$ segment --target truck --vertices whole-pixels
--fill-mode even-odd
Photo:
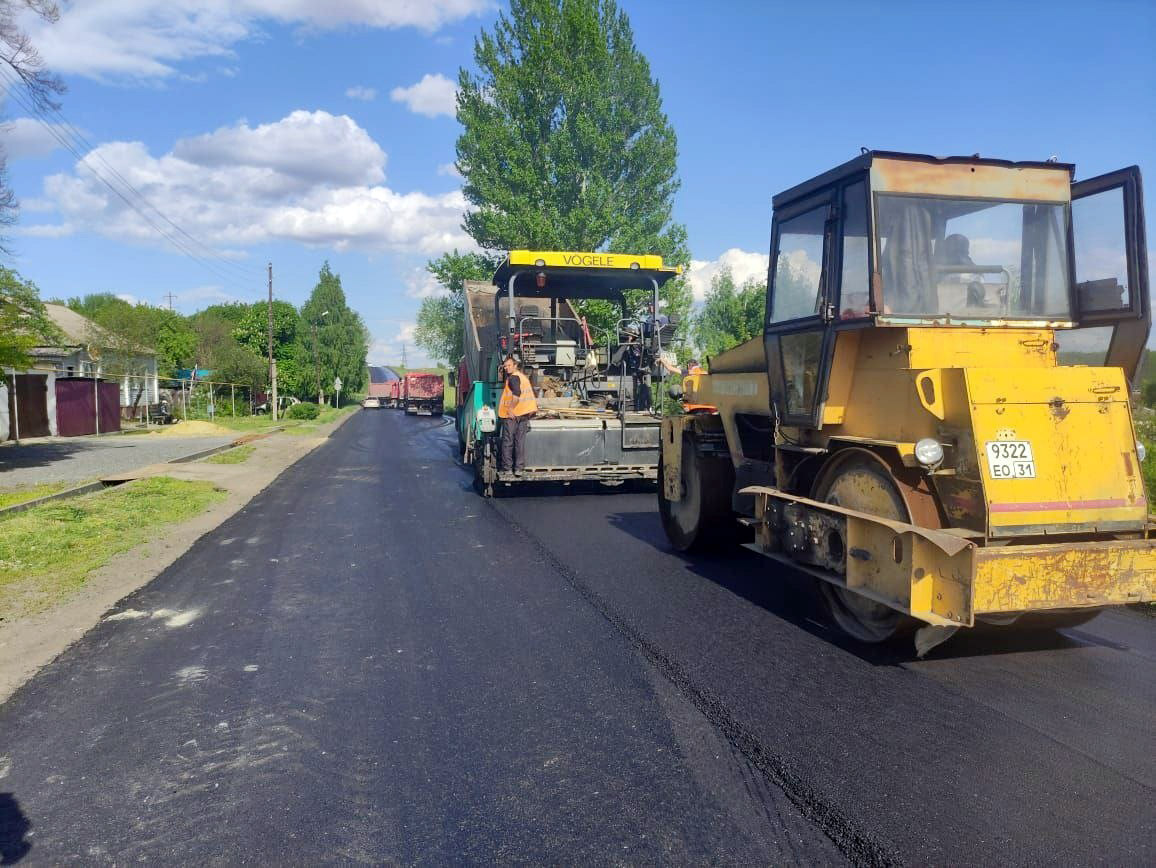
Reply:
[[[404,396],[402,403],[406,414],[442,415],[444,407],[444,377],[439,373],[405,373],[403,386]]]
[[[860,642],[879,642],[911,630],[920,656],[955,633],[985,624],[1060,627],[1082,624],[1104,608],[1156,598],[1156,535],[1142,472],[1146,449],[1137,437],[1129,390],[1143,358],[1151,322],[1141,176],[1136,166],[1076,183],[1073,165],[869,151],[774,197],[765,333],[709,360],[708,370],[683,382],[684,400],[704,409],[663,419],[658,509],[666,535],[678,551],[736,542],[816,579],[835,625]]]
[[[388,389],[385,398],[383,398],[384,404],[387,408],[397,409],[401,407],[403,384],[402,378],[397,378],[387,383]]]
[[[660,391],[667,374],[658,362],[673,341],[678,319],[661,314],[660,287],[681,274],[681,266],[665,266],[660,255],[514,250],[510,252],[490,281],[466,281],[464,289],[464,355],[458,367],[458,408],[456,421],[462,460],[474,469],[476,487],[486,497],[511,486],[592,481],[614,486],[629,480],[658,480],[660,403],[652,401],[656,382]],[[507,354],[519,356],[535,390],[538,411],[527,434],[525,469],[520,477],[499,473],[498,452],[501,424],[496,412],[503,386],[498,367]],[[608,304],[613,322],[600,329],[579,313],[578,300],[597,300]]]

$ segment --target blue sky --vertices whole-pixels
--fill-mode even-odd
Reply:
[[[185,312],[222,298],[257,299],[264,291],[264,263],[272,260],[277,295],[300,304],[326,258],[341,275],[351,304],[362,313],[375,338],[371,361],[397,361],[422,295],[433,290],[420,266],[447,246],[469,244],[460,231],[459,181],[450,171],[458,128],[452,116],[452,85],[460,66],[472,64],[473,35],[493,22],[496,5],[486,0],[327,0],[75,0],[53,27],[33,27],[38,44],[69,85],[62,112],[97,151],[89,161],[107,176],[113,167],[179,226],[215,251],[206,264],[176,251],[59,147],[12,99],[7,104],[10,178],[25,207],[13,237],[14,267],[39,284],[45,298],[108,290],[157,304],[170,291]],[[698,287],[724,263],[742,277],[765,271],[772,194],[854,156],[861,146],[921,152],[1071,161],[1082,178],[1136,163],[1149,174],[1147,210],[1155,215],[1156,163],[1156,4],[1151,2],[1047,3],[803,3],[624,0],[640,48],[648,56],[679,138],[681,179],[675,215],[688,226]]]

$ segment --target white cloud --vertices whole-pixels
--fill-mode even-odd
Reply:
[[[406,295],[412,298],[430,298],[445,295],[445,287],[437,281],[437,277],[430,274],[428,269],[418,267],[410,269],[406,277]]]
[[[51,69],[62,73],[104,78],[164,79],[177,74],[180,63],[207,57],[231,58],[236,43],[261,37],[264,24],[296,25],[306,32],[359,26],[380,29],[415,28],[430,34],[451,23],[493,8],[494,0],[330,0],[321,4],[315,0],[80,0],[63,6],[59,22],[52,26],[30,13],[22,20]]]
[[[377,94],[376,89],[369,87],[359,85],[348,88],[345,92],[346,97],[353,99],[367,102],[375,99]]]
[[[186,311],[196,311],[208,305],[245,300],[236,295],[226,291],[220,285],[201,285],[173,293],[176,305]],[[167,297],[164,302],[167,304]]]
[[[406,289],[406,295],[413,298],[423,299],[445,294],[446,290],[426,268],[416,267],[411,270],[405,279]]]
[[[0,126],[0,144],[6,157],[10,160],[45,156],[62,147],[51,131],[56,130],[62,135],[71,135],[59,124],[45,124],[33,118],[21,117],[7,122]]]
[[[419,192],[399,193],[384,185],[386,153],[349,117],[297,110],[279,121],[254,127],[244,123],[178,141],[169,153],[154,157],[141,142],[113,142],[100,145],[93,153],[99,158],[76,164],[72,172],[46,177],[43,190],[65,222],[112,238],[161,244],[153,227],[103,185],[90,166],[108,175],[108,164],[181,227],[203,242],[236,250],[267,241],[288,240],[313,245],[432,254],[456,247],[471,249],[474,245],[459,227],[466,202],[459,190],[435,196]]]
[[[404,345],[406,360],[409,367],[430,367],[434,363],[415,342],[416,323],[405,321],[396,323],[396,328],[387,338],[377,337],[371,342],[367,356],[367,363],[373,365],[399,365],[402,360],[402,349]]]
[[[60,224],[37,224],[12,227],[11,231],[15,234],[28,237],[51,238],[60,238],[69,236],[75,233],[76,227],[69,223]]]
[[[735,248],[730,248],[714,260],[692,260],[687,271],[687,280],[691,287],[696,302],[701,302],[710,288],[712,280],[725,268],[729,268],[737,286],[751,280],[765,282],[767,277],[769,256],[764,253],[750,252]]]
[[[279,121],[251,128],[243,122],[231,127],[222,127],[214,132],[178,141],[171,152],[173,157],[199,166],[215,168],[238,166],[271,171],[283,178],[299,180],[304,186],[322,182],[349,185],[377,183],[385,179],[386,155],[374,140],[347,115],[335,116],[323,111],[310,112],[298,110]],[[342,164],[320,165],[319,158],[339,156]]]
[[[440,176],[445,176],[459,179],[463,177],[454,163],[446,163],[444,164],[439,164],[437,168],[437,174]]]
[[[395,87],[390,94],[392,101],[404,103],[411,111],[431,118],[443,115],[453,117],[456,112],[456,99],[457,87],[455,82],[440,74],[425,74],[420,81],[409,87]]]

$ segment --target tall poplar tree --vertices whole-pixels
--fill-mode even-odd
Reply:
[[[476,72],[460,70],[457,117],[463,128],[457,143],[457,167],[465,180],[463,192],[472,207],[462,227],[487,251],[514,249],[579,250],[661,254],[670,265],[689,263],[685,226],[672,220],[672,200],[678,189],[676,135],[662,108],[661,94],[645,57],[636,47],[629,19],[612,0],[511,0],[509,12],[500,14],[491,32],[482,32],[475,42]],[[667,311],[686,317],[692,297],[684,280],[668,282],[663,292]],[[599,316],[598,305],[586,305],[588,315]]]

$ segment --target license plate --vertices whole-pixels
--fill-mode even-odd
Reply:
[[[990,441],[985,444],[990,479],[1015,479],[1036,477],[1036,470],[1030,441],[1005,440],[1001,441]]]

